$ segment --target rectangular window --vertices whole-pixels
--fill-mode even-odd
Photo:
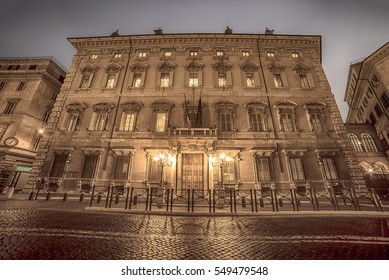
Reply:
[[[82,79],[80,86],[80,88],[89,88],[90,86],[91,80],[91,76],[93,75],[89,74],[83,74]]]
[[[98,155],[85,155],[81,174],[81,178],[90,178],[88,179],[94,178],[95,172],[97,165],[98,159]]]
[[[232,117],[231,113],[227,112],[228,113],[219,113],[219,118],[220,130],[223,131],[227,132],[232,131]]]
[[[107,75],[107,79],[106,86],[104,87],[109,88],[114,88],[115,84],[115,80],[116,74],[111,73]]]
[[[26,82],[20,82],[17,88],[17,91],[23,91],[24,90],[26,86]]]
[[[164,57],[171,57],[172,56],[172,52],[170,51],[166,51],[163,53]]]
[[[190,72],[189,75],[189,86],[192,87],[197,87],[198,85],[199,80],[198,79],[198,73],[196,72]]]
[[[37,137],[34,142],[32,148],[33,151],[37,151],[38,149],[41,138],[42,137]]]
[[[198,55],[198,51],[190,51],[189,54],[191,57],[197,57]]]
[[[254,77],[253,73],[246,73],[246,86],[249,87],[255,87]]]
[[[79,117],[78,119],[78,114],[74,114],[74,113],[69,115],[68,120],[66,126],[66,130],[69,131],[75,131],[76,129],[76,127],[78,123]]]
[[[275,87],[280,88],[284,86],[282,80],[282,79],[280,74],[273,74],[273,78],[274,84]]]
[[[137,53],[137,57],[139,58],[143,58],[147,57],[147,53],[145,52],[140,51],[140,52]]]
[[[381,108],[380,108],[378,104],[374,106],[374,109],[378,117],[379,118],[382,114],[383,113]]]
[[[204,186],[203,180],[204,168],[203,163],[204,163],[202,154],[192,154],[182,153],[182,185],[184,189],[188,189],[203,190],[203,184]]]
[[[222,173],[223,179],[223,183],[225,184],[232,183],[236,183],[237,181],[237,163],[234,161],[230,161],[232,162],[228,162],[228,164],[223,166],[222,168],[223,174]]]
[[[97,54],[91,54],[89,57],[90,60],[97,60],[98,56]]]
[[[370,123],[375,124],[376,123],[376,119],[373,113],[370,113],[369,116]]]
[[[267,56],[270,57],[274,57],[275,56],[274,52],[269,51],[268,53],[267,51]]]
[[[123,130],[126,131],[133,131],[135,127],[135,113],[128,113],[125,115],[124,124]]]
[[[138,88],[141,87],[142,81],[142,74],[140,73],[134,73],[134,75],[132,83],[132,87]]]
[[[263,118],[262,113],[250,113],[250,122],[252,131],[264,131],[264,129]]]
[[[285,113],[280,113],[281,129],[282,131],[287,132],[293,132],[294,130],[294,126],[293,122],[292,115],[291,113],[287,113],[283,112]]]
[[[302,88],[309,88],[311,87],[309,81],[309,80],[306,74],[299,74],[300,78],[300,81]]]
[[[37,65],[30,65],[29,68],[29,70],[36,70],[37,69]]]
[[[383,94],[380,98],[382,104],[385,109],[387,109],[389,106],[389,100],[386,94],[387,93],[383,93]],[[0,91],[1,89],[1,82],[0,84]]]
[[[20,65],[9,65],[7,69],[8,70],[18,70],[20,67]]]
[[[295,158],[290,158],[289,160],[292,178],[295,181],[305,181],[305,173],[304,171],[302,158],[297,157]]]
[[[129,171],[130,163],[130,156],[126,155],[121,155],[123,156],[117,156],[115,159],[114,169],[113,172],[113,179],[118,180],[128,180]]]
[[[216,51],[216,56],[220,57],[224,56],[224,52],[222,51]]]
[[[156,118],[156,132],[165,132],[166,130],[167,124],[167,113],[157,113]]]
[[[272,181],[272,176],[271,161],[269,157],[256,157],[257,177],[259,182],[268,182]]]
[[[250,56],[250,52],[248,51],[242,51],[242,53],[241,53],[243,57],[249,57]]]
[[[299,58],[299,54],[296,52],[292,52],[291,56],[292,54],[292,58]]]
[[[122,56],[122,54],[120,53],[115,53],[114,56],[114,58],[121,58]]]
[[[56,101],[57,97],[59,93],[58,92],[54,92],[52,96],[52,100],[55,101]]]
[[[43,121],[47,123],[49,119],[51,112],[49,111],[47,112],[46,112],[44,117],[43,120]]]
[[[68,155],[66,154],[55,154],[54,160],[51,169],[49,177],[62,177],[66,163]]]
[[[320,132],[323,131],[322,122],[321,124],[320,115],[319,113],[312,113],[310,114],[310,118],[312,129],[312,130],[316,132]]]
[[[227,86],[227,82],[226,73],[224,72],[218,72],[218,85],[219,87],[223,87]]]
[[[322,158],[322,162],[325,175],[327,180],[336,180],[338,179],[338,175],[335,163],[334,158]]]
[[[0,91],[5,89],[6,85],[6,82],[0,82]]]
[[[147,181],[152,182],[156,182],[160,183],[161,179],[161,175],[162,170],[160,165],[151,157],[149,157],[148,160],[148,166]]]
[[[161,73],[160,87],[169,87],[169,73]]]
[[[12,102],[8,101],[6,106],[3,112],[5,114],[9,114],[13,113],[14,110],[16,106],[16,102]]]
[[[96,118],[95,129],[97,131],[104,131],[106,126],[107,117],[107,113],[98,113]]]

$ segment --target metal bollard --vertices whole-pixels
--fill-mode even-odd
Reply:
[[[79,202],[83,202],[84,198],[84,193],[81,193],[80,195]]]
[[[50,198],[51,196],[51,194],[49,191],[46,196],[46,200],[47,202]]]
[[[137,205],[138,201],[138,197],[136,194],[133,199],[133,205]]]
[[[69,193],[65,193],[63,197],[63,201],[65,202],[67,200],[68,194]]]
[[[101,201],[101,197],[102,198],[101,194],[98,194],[97,199],[97,200],[98,205]]]
[[[33,200],[35,196],[35,192],[34,191],[30,192],[30,194],[28,200]]]
[[[282,207],[283,207],[283,202],[281,198],[279,200],[279,206]]]
[[[116,195],[115,198],[115,204],[119,204],[119,199],[120,199],[119,195]]]
[[[243,196],[242,201],[242,208],[246,208],[246,200]]]

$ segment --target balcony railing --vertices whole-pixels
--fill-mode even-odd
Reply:
[[[176,128],[172,129],[169,129],[169,134],[170,136],[189,137],[217,137],[217,129],[205,128]]]

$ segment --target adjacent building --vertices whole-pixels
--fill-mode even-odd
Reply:
[[[0,192],[5,191],[8,187],[12,187],[18,190],[22,190],[25,186],[29,175],[32,168],[32,164],[56,98],[66,75],[64,68],[52,58],[48,57],[40,57],[38,58],[0,58]]]
[[[273,188],[279,190],[315,188],[320,191],[333,184],[358,188],[366,186],[359,165],[322,66],[321,36],[276,35],[269,31],[264,34],[235,34],[228,28],[224,34],[162,34],[161,29],[150,35],[120,35],[116,33],[103,37],[69,38],[76,51],[64,84],[57,98],[42,139],[25,192],[36,188],[43,177],[50,182],[50,187],[64,191],[77,191],[88,185],[105,185],[118,184],[141,188],[160,186],[179,192],[188,189],[202,190],[231,188],[239,190]]]
[[[345,95],[345,100],[349,106],[349,110],[346,121],[346,126],[348,131],[348,135],[358,158],[359,164],[363,171],[368,186],[379,188],[388,188],[389,184],[389,166],[387,158],[388,157],[389,137],[388,138],[389,127],[389,43],[386,44],[366,58],[351,64],[349,72]]]

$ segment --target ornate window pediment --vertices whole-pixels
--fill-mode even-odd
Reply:
[[[97,66],[90,64],[88,64],[80,68],[80,71],[84,74],[92,74],[96,72],[97,72],[98,68]]]
[[[69,104],[68,104],[65,106],[68,113],[81,113],[86,107],[86,105],[84,103],[80,102],[74,102]]]
[[[187,71],[200,71],[204,68],[204,64],[200,62],[196,61],[188,63],[185,67]]]
[[[230,71],[232,67],[232,64],[225,62],[219,62],[215,64],[214,63],[213,67],[217,72],[221,72]]]
[[[286,101],[281,101],[274,105],[274,108],[281,109],[290,109],[294,110],[297,105],[296,103],[288,100],[284,100]]]
[[[286,66],[283,64],[276,62],[274,62],[270,64],[266,67],[270,70],[268,71],[275,73],[279,72],[283,72],[285,70]]]
[[[146,72],[147,70],[150,66],[148,64],[140,62],[139,62],[135,64],[130,67],[131,71],[134,72]]]
[[[251,101],[244,105],[244,107],[249,111],[247,112],[261,111],[265,111],[268,106],[265,102],[257,101]]]
[[[255,63],[247,61],[240,66],[242,67],[240,67],[242,71],[247,72],[253,72],[257,70],[258,70],[259,67]]]
[[[238,106],[236,102],[230,101],[222,101],[215,104],[214,103],[214,108],[215,108],[217,112],[222,111],[229,111],[234,112],[237,106]]]
[[[105,71],[108,73],[116,73],[120,72],[120,71],[123,67],[120,65],[116,63],[112,63],[110,64],[105,67]]]
[[[159,69],[158,70],[165,73],[174,71],[176,67],[176,64],[172,62],[168,61],[167,61],[163,63],[160,63],[157,68]]]
[[[110,102],[102,102],[100,103],[95,104],[91,107],[93,107],[93,111],[97,113],[107,113],[111,111],[111,109],[115,106]]]
[[[307,65],[303,63],[298,63],[298,64],[292,67],[292,70],[297,72],[298,73],[306,73],[311,71],[311,68]]]
[[[324,109],[328,107],[327,106],[325,103],[314,102],[310,102],[312,103],[306,103],[303,107],[309,112],[307,113],[318,112],[323,112]]]
[[[158,101],[154,101],[151,105],[152,108],[154,112],[170,112],[170,110],[174,107],[174,103],[173,103],[169,101],[164,100],[160,100]]]
[[[124,103],[120,105],[123,111],[126,112],[138,112],[143,106],[144,105],[140,102],[134,101],[131,101]]]

